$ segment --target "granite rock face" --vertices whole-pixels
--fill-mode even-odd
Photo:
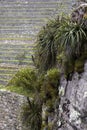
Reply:
[[[59,117],[60,115],[59,120],[61,125],[60,125],[55,129],[58,130],[87,130],[87,63],[86,61],[84,68],[84,72],[82,74],[78,74],[77,72],[73,74],[72,79],[67,81],[62,77],[61,79],[63,78],[62,83],[61,81],[61,86],[64,90],[65,88],[66,86],[66,91],[63,96],[62,94],[60,105],[59,112],[60,110],[59,114],[60,112]],[[62,112],[61,110],[62,108]]]
[[[75,22],[82,24],[84,23],[84,25],[87,25],[87,3],[83,3],[85,4],[81,4],[78,8],[74,10],[71,16],[72,16],[72,21]]]

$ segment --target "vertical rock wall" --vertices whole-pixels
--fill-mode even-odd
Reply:
[[[67,81],[63,79],[61,83],[61,87],[63,88],[67,87],[67,89],[65,95],[61,97],[61,101],[60,106],[61,109],[57,111],[60,113],[60,116],[55,129],[54,130],[82,130],[87,130],[87,63],[86,61],[84,68],[84,72],[82,74],[74,73],[72,77],[72,79]],[[61,123],[58,123],[59,122]]]

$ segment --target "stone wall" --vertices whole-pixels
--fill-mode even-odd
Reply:
[[[25,99],[23,96],[17,94],[4,91],[0,91],[0,130],[22,130],[22,126],[21,128],[22,125],[20,120],[20,116],[21,106],[23,102]]]

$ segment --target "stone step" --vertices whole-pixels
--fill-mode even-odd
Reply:
[[[0,27],[2,26],[33,26],[36,27],[34,28],[41,27],[46,24],[42,22],[44,21],[33,21],[33,19],[31,23],[31,20],[29,21],[23,21],[25,22],[21,21],[18,21],[18,24],[16,20],[12,21],[7,21],[5,22],[4,20],[4,22],[0,20]],[[34,25],[32,25],[32,24],[33,24]]]
[[[5,47],[6,44],[8,46],[10,45],[10,46],[13,46],[15,48],[16,48],[15,45],[20,45],[20,48],[21,48],[21,45],[23,47],[22,45],[24,45],[24,48],[27,48],[28,49],[32,47],[35,47],[35,44],[33,43],[34,42],[34,40],[33,41],[32,40],[27,40],[25,39],[25,41],[22,41],[22,40],[13,40],[11,39],[11,40],[6,40],[5,38],[4,40],[0,40],[0,45],[4,46]],[[21,37],[21,36],[20,36]],[[14,39],[14,38],[13,39]],[[20,38],[21,39],[21,38]]]
[[[34,35],[35,37],[37,33],[38,35],[39,30],[33,30],[35,31],[30,30],[26,29],[28,30],[20,29],[22,30],[16,30],[18,29],[12,30],[9,29],[5,30],[7,29],[2,30],[4,29],[0,30],[1,35],[2,34],[6,34],[4,35],[9,34],[13,34],[11,33],[18,34],[22,35],[21,34],[23,35],[24,34],[27,34],[32,37],[30,37],[31,39]],[[4,38],[3,37],[3,39],[4,39]],[[5,38],[5,40],[6,40],[6,39]],[[15,39],[14,38],[14,40],[15,40]],[[25,40],[26,40],[26,39],[25,38]]]
[[[24,43],[20,44],[22,43],[17,44],[13,43],[11,44],[7,43],[9,44],[3,43],[5,44],[0,44],[0,48],[2,49],[6,48],[10,49],[9,48],[17,49],[21,49],[25,48],[30,49],[26,47],[34,47],[36,45],[34,44],[30,44],[30,45],[25,43],[24,45]]]
[[[10,70],[12,69],[8,70],[10,69],[1,69],[0,67],[0,77],[3,76],[1,77],[6,77],[4,76],[8,77],[13,74],[15,73],[13,72],[17,72],[18,69],[13,70],[15,69]],[[6,76],[6,74],[7,74],[7,75]]]
[[[2,52],[8,50],[8,52],[11,51],[27,51],[28,49],[28,51],[32,50],[33,46],[32,44],[29,48],[25,47],[27,46],[18,48],[15,46],[8,46],[7,48],[3,46],[2,45],[0,49],[1,51]],[[14,48],[13,49],[13,47],[14,47]]]
[[[4,59],[0,59],[0,63],[2,64],[3,63],[7,64],[5,63],[9,64],[8,63],[12,65],[12,64],[16,65],[20,65],[20,61],[21,63],[21,65],[29,65],[30,64],[31,66],[32,62],[32,58],[31,61],[29,58],[29,61],[24,59],[25,60],[19,61],[21,60],[12,60]]]
[[[0,79],[0,83],[3,87],[4,86],[8,83],[8,80]]]
[[[8,8],[16,10],[17,9],[24,8],[22,9],[27,8],[27,9],[31,8],[29,9],[36,8],[43,8],[41,9],[50,8],[52,9],[57,7],[56,6],[58,5],[57,1],[56,3],[50,3],[49,5],[49,1],[47,4],[47,2],[45,3],[37,3],[39,4],[35,3],[37,4],[33,3],[25,4],[26,5],[22,4],[12,4],[14,3],[10,4],[6,3],[8,4],[0,4],[0,8],[2,9],[3,8],[7,8],[8,10]]]
[[[9,0],[3,0],[5,1],[1,0],[1,3],[5,2],[9,3],[7,2],[13,2],[11,3],[15,2],[20,3],[24,3],[28,4],[30,2],[35,2],[35,3],[39,2],[43,2],[43,0],[15,0],[17,1]],[[44,2],[52,2],[54,1],[52,0],[44,0]],[[55,0],[54,0],[55,3],[57,1]]]
[[[8,69],[4,68],[0,68],[0,83],[2,86],[2,87],[7,84],[10,79],[14,76],[18,69],[14,68],[16,69],[10,69],[6,68]]]
[[[35,7],[37,8],[24,7],[20,8],[18,7],[13,8],[9,7],[0,7],[1,8],[0,11],[1,9],[0,16],[4,17],[3,16],[7,14],[6,18],[7,17],[10,16],[8,17],[12,16],[11,17],[15,16],[19,17],[17,16],[23,16],[21,17],[26,16],[31,16],[31,14],[35,16],[35,13],[37,17],[40,17],[40,15],[46,16],[45,15],[49,17],[51,17],[48,15],[54,13],[52,12],[59,13],[57,12],[62,10],[61,9],[57,10],[57,5],[55,8],[49,7],[44,7],[46,8],[42,7],[43,8]]]
[[[13,56],[15,57],[7,56],[9,57],[4,56],[0,56],[0,63],[1,63],[5,62],[3,63],[10,62],[15,62],[15,63],[20,61],[24,62],[28,63],[26,62],[31,62],[32,58],[31,55],[30,55],[26,57],[27,56],[23,57],[22,56],[18,54],[19,55]]]
[[[11,17],[8,18],[8,17],[7,18],[2,18],[0,19],[0,24],[2,25],[3,24],[5,25],[7,23],[7,24],[10,24],[10,22],[14,28],[14,24],[16,24],[16,26],[18,26],[18,24],[20,24],[19,27],[22,26],[21,24],[22,21],[24,24],[23,28],[28,27],[27,29],[31,30],[30,29],[34,29],[38,27],[36,25],[39,25],[40,27],[43,26],[50,18],[47,18],[46,17],[44,18],[44,17],[43,18],[36,18],[35,16],[34,18],[29,18],[29,17],[27,18],[26,17],[23,18],[23,17],[20,18],[20,17],[19,18],[15,18],[15,17],[14,18],[11,18]],[[7,20],[8,22],[6,22]],[[39,25],[41,23],[41,25]],[[33,28],[31,28],[33,26]],[[35,23],[37,23],[35,24]],[[11,27],[11,25],[10,26]],[[29,25],[27,26],[27,25]],[[36,27],[34,28],[34,27]],[[45,22],[45,23],[44,23]],[[44,24],[43,24],[44,23]],[[32,31],[32,30],[31,31]]]
[[[44,15],[49,14],[53,12],[51,11],[55,11],[56,13],[57,10],[53,8],[32,8],[26,7],[28,8],[22,8],[16,7],[16,9],[12,8],[8,8],[3,7],[2,6],[0,10],[2,11],[0,13],[3,17],[3,15],[8,13],[7,17],[8,16],[10,15],[8,14],[12,12],[14,15],[14,13],[18,13],[20,16],[22,12],[24,13],[25,12],[29,14],[29,13],[36,14],[41,14],[39,15],[44,14],[42,15],[46,14]],[[61,10],[60,8],[59,10]],[[4,12],[4,13],[3,14],[3,12]],[[23,16],[24,16],[24,15],[23,14]],[[48,16],[49,16],[50,15],[48,15]]]
[[[18,29],[25,28],[26,30],[27,26],[31,26],[30,27],[31,30],[33,27],[33,25],[29,24],[19,24],[21,25],[17,24],[19,25],[15,24],[17,25],[10,24],[12,25],[4,23],[0,23],[0,27],[1,25],[0,29],[9,29],[7,28],[12,29],[12,28],[15,29],[13,28],[17,29],[18,27]],[[41,25],[36,25],[38,26],[34,25],[34,30],[35,28],[36,30],[41,28]]]
[[[10,56],[11,55],[4,56],[0,55],[0,61],[5,60],[10,60],[8,61],[13,60],[19,60],[17,61],[24,59],[22,60],[27,60],[29,62],[31,59],[32,58],[31,55],[25,55],[23,58],[21,53],[21,56],[19,52],[17,56],[17,54]]]
[[[8,49],[4,49],[0,51],[0,57],[3,53],[3,56],[7,56],[11,55],[13,58],[14,56],[13,55],[18,55],[18,54],[22,55],[23,54],[24,55],[33,54],[32,50],[26,50],[28,49],[22,50],[15,50],[11,49],[10,51],[10,48],[8,52]]]

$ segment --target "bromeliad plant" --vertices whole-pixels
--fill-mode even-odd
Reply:
[[[39,33],[38,36],[36,44],[36,52],[34,56],[35,60],[35,63],[37,67],[38,67],[40,71],[46,71],[52,67],[55,66],[56,62],[57,50],[58,46],[59,45],[55,43],[55,39],[54,38],[57,27],[58,29],[60,25],[60,21],[58,17],[56,20],[53,20],[49,21],[49,23],[44,27],[43,28]]]
[[[85,40],[86,42],[87,38],[87,35],[84,28],[83,27],[83,26],[77,23],[74,23],[69,20],[65,20],[58,29],[55,36],[55,39],[58,43],[60,40],[60,46],[62,46],[65,50],[66,54],[71,55],[69,56],[76,55],[78,56],[80,53],[82,47],[84,43]]]
[[[42,122],[42,106],[41,105],[37,103],[33,100],[32,102],[23,104],[22,110],[21,114],[22,120],[23,125],[26,126],[31,130],[41,130]]]
[[[74,23],[68,19],[65,19],[64,22],[63,21],[61,25],[56,32],[55,39],[55,41],[60,43],[59,48],[59,49],[62,48],[62,50],[58,56],[58,58],[60,54],[61,55],[64,51],[64,56],[63,54],[60,60],[61,62],[61,65],[66,76],[67,75],[71,73],[75,70],[75,64],[76,58],[77,60],[79,56],[80,58],[83,54],[85,46],[87,39],[87,35],[86,31],[87,31],[83,26],[82,24]]]
[[[81,53],[81,50],[83,45],[87,39],[87,31],[83,26],[82,24],[74,23],[67,17],[66,19],[63,15],[60,20],[60,18],[59,18],[47,24],[45,28],[44,26],[43,28],[38,35],[37,41],[36,44],[36,52],[34,56],[36,65],[39,70],[44,71],[45,71],[51,68],[52,67],[56,66],[57,62],[57,58],[59,54],[60,56],[62,52],[64,52],[67,58],[71,59],[73,57],[79,57]]]

